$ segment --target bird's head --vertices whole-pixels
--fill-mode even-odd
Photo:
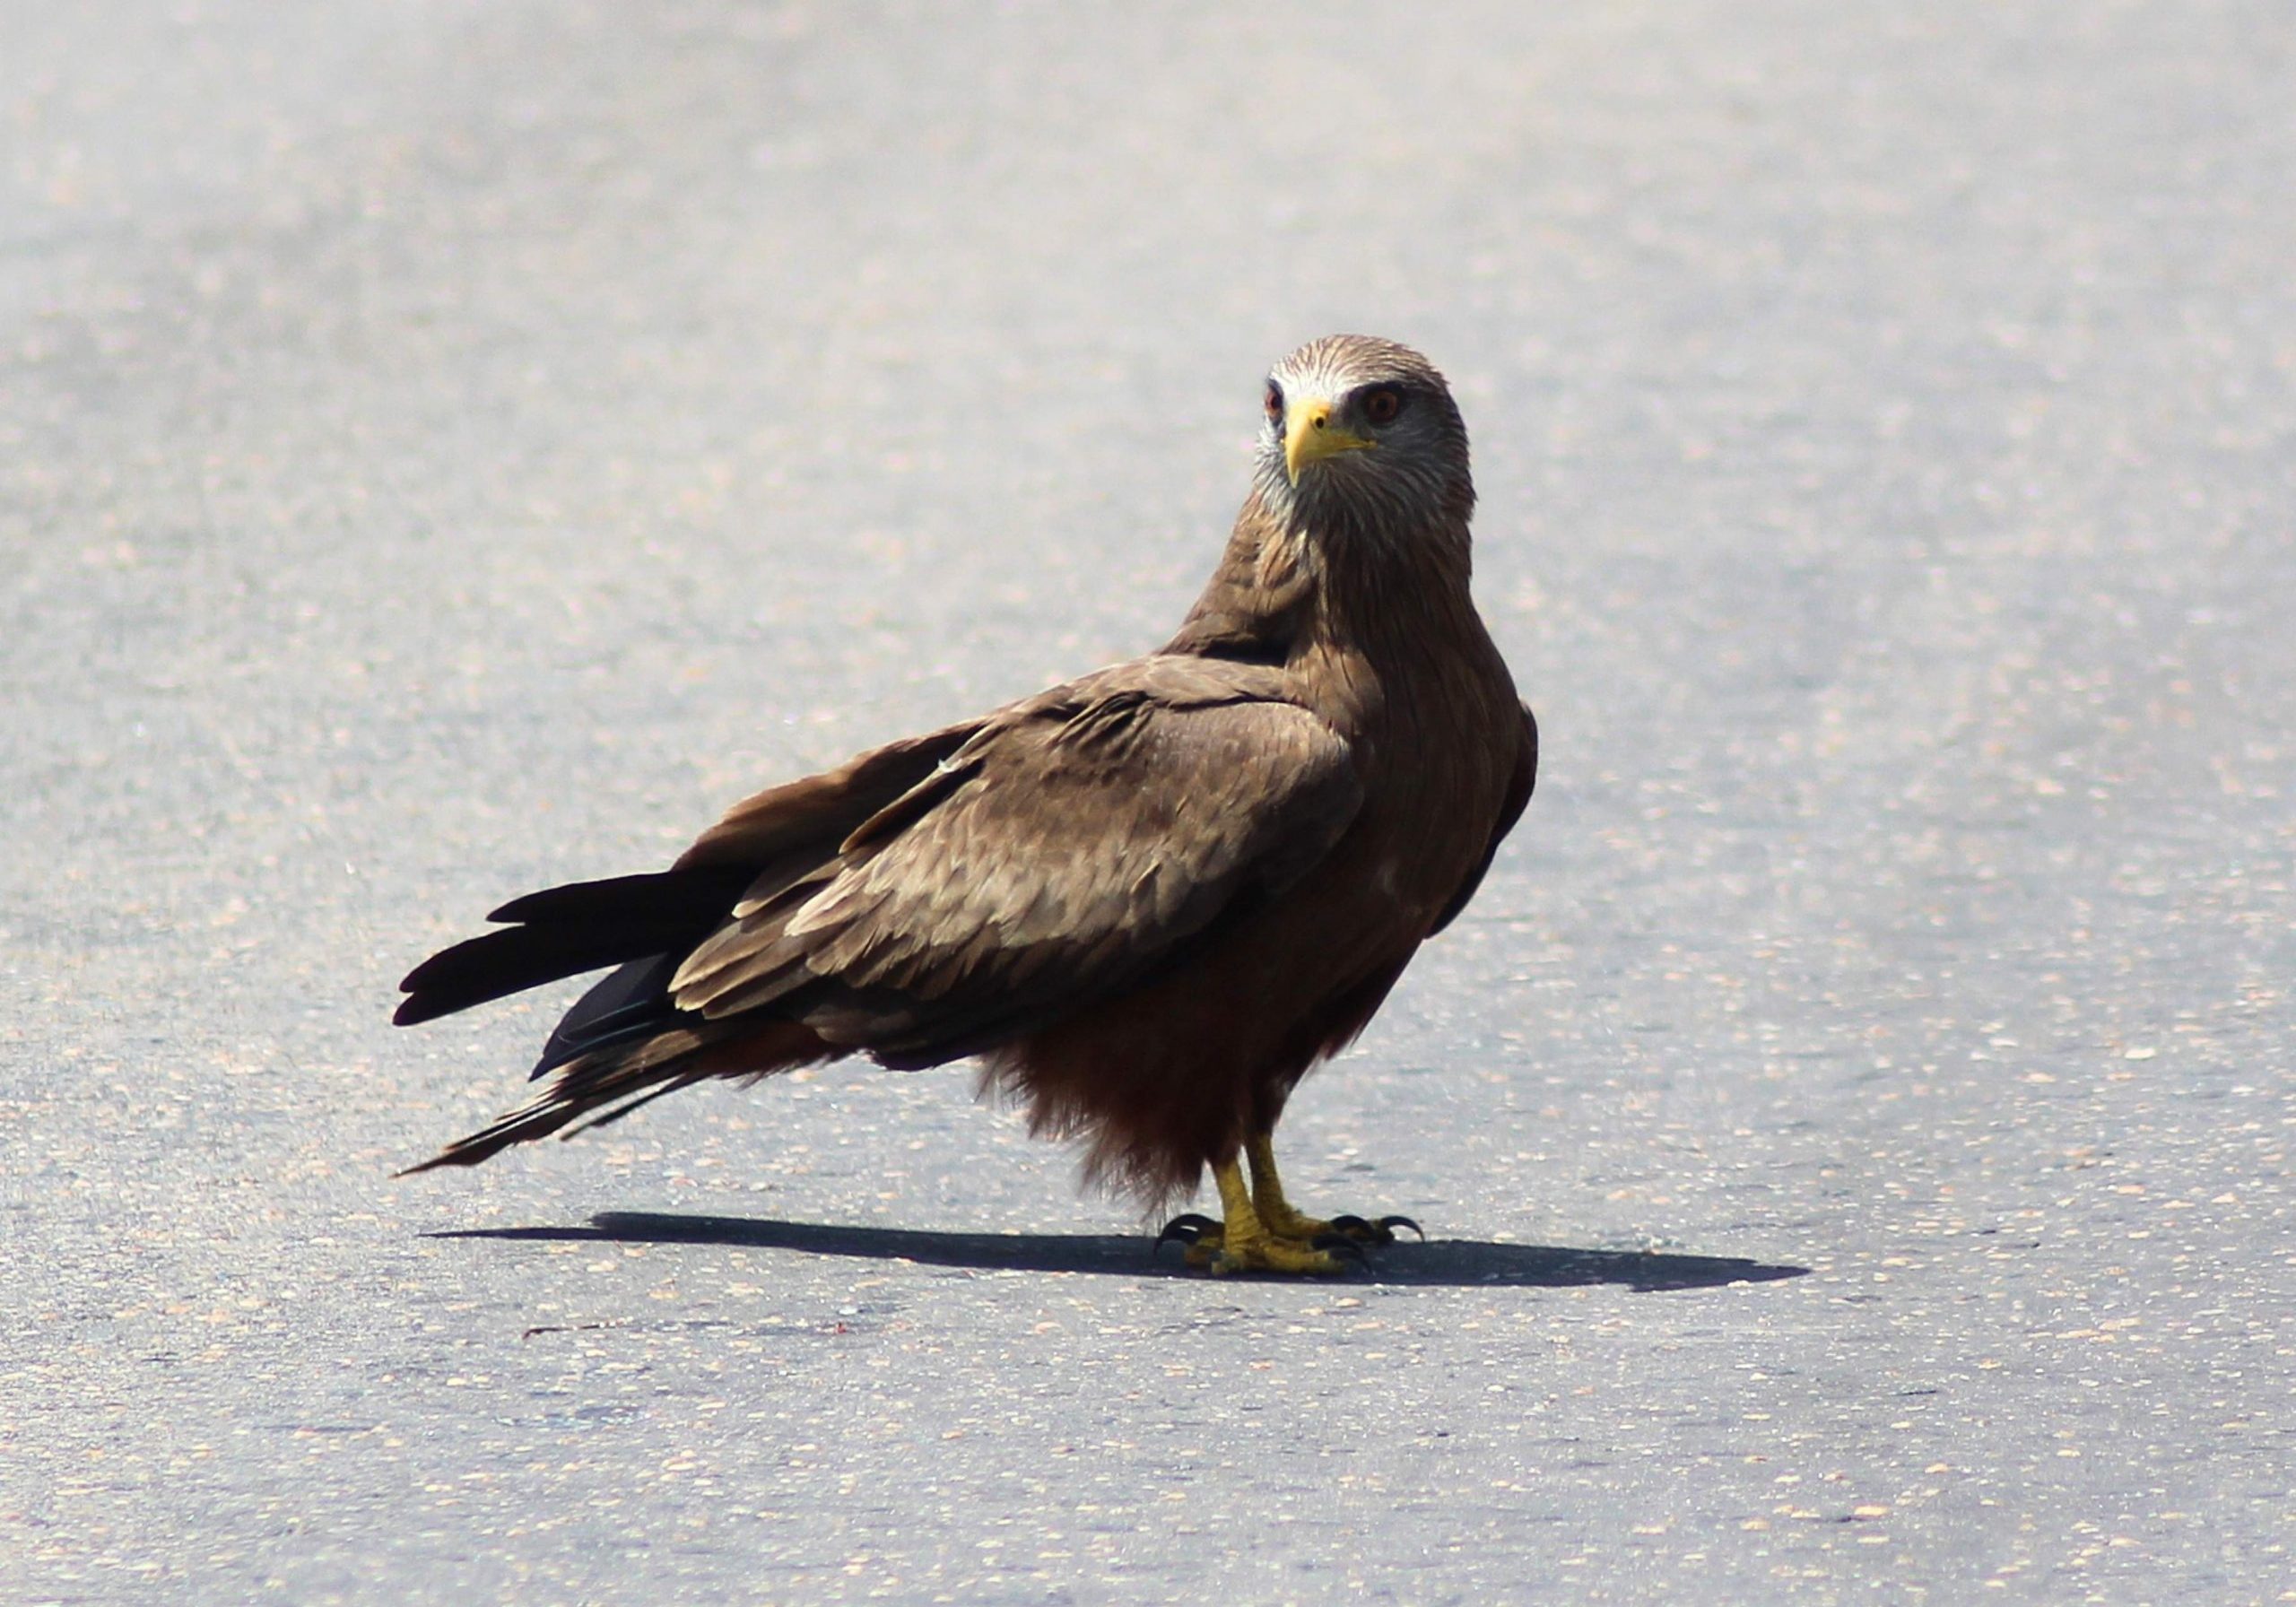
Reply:
[[[1465,429],[1442,376],[1422,354],[1398,343],[1373,337],[1342,334],[1312,341],[1279,362],[1267,378],[1259,456],[1261,495],[1299,524],[1378,529],[1402,534],[1434,525],[1463,526],[1474,502]]]

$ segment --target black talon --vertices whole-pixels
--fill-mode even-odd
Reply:
[[[1393,1242],[1395,1238],[1394,1229],[1398,1226],[1407,1227],[1424,1242],[1426,1238],[1423,1230],[1416,1221],[1405,1216],[1387,1215],[1373,1222],[1352,1213],[1334,1218],[1330,1224],[1331,1229],[1345,1234],[1359,1244],[1381,1245]]]
[[[1318,1235],[1310,1240],[1310,1247],[1330,1253],[1351,1256],[1360,1264],[1369,1264],[1364,1245],[1343,1232],[1328,1232]]]
[[[1161,1231],[1152,1249],[1152,1256],[1160,1255],[1163,1243],[1176,1239],[1185,1246],[1193,1246],[1208,1231],[1221,1229],[1222,1223],[1198,1213],[1184,1213],[1169,1221]]]
[[[1331,1225],[1334,1229],[1344,1233],[1358,1244],[1377,1245],[1392,1242],[1394,1236],[1383,1224],[1375,1224],[1359,1216],[1348,1214],[1333,1219]]]

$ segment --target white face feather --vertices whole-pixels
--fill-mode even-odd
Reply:
[[[1315,395],[1335,401],[1377,378],[1394,378],[1380,366],[1364,363],[1359,353],[1325,340],[1297,351],[1275,366],[1270,376],[1291,398]]]

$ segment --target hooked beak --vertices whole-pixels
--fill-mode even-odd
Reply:
[[[1332,403],[1320,397],[1300,397],[1287,403],[1284,438],[1285,467],[1291,482],[1296,487],[1305,468],[1314,463],[1348,452],[1372,449],[1377,443],[1334,425]]]

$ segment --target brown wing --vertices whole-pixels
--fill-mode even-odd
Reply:
[[[1535,789],[1538,758],[1538,733],[1535,717],[1527,703],[1522,705],[1522,736],[1508,794],[1482,857],[1430,929],[1430,935],[1443,931],[1463,911],[1484,878],[1500,844],[1526,810]]]
[[[1354,815],[1361,796],[1345,742],[1314,714],[1268,696],[1274,677],[1252,666],[1154,657],[1116,668],[999,713],[928,777],[849,835],[834,862],[789,885],[761,882],[730,922],[696,946],[669,983],[677,1007],[711,1020],[776,1003],[834,1043],[871,1049],[892,1064],[944,1059],[973,1043],[1068,1010],[1145,973],[1238,906],[1282,892],[1328,850]]]

